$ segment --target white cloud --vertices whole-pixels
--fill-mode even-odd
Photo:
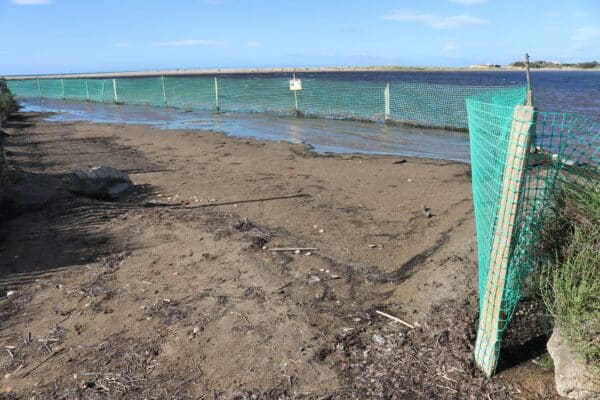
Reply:
[[[12,0],[12,3],[20,5],[43,5],[50,4],[53,2],[50,0]]]
[[[263,46],[261,45],[263,44],[257,41],[250,41],[246,43],[246,46],[251,48],[255,48]]]
[[[222,41],[211,40],[197,39],[191,39],[189,40],[169,41],[157,42],[153,42],[151,45],[154,47],[172,47],[193,46],[223,46],[225,43]]]
[[[600,26],[590,26],[588,27],[582,27],[578,29],[571,35],[572,47],[575,49],[583,49],[588,48],[600,41]]]
[[[443,39],[443,43],[442,50],[445,52],[451,52],[457,49],[458,49],[458,44],[455,38],[445,38]]]
[[[449,0],[454,3],[467,5],[478,4],[482,4],[488,1],[486,0]]]
[[[458,28],[472,26],[480,26],[488,24],[488,21],[484,19],[467,15],[442,16],[424,13],[417,13],[409,11],[398,10],[394,10],[391,14],[387,15],[381,16],[382,19],[389,20],[414,22],[418,22],[432,28],[442,29],[447,28]]]

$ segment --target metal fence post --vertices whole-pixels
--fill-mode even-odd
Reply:
[[[216,111],[220,111],[219,95],[218,84],[218,80],[216,76],[214,79],[215,98]]]
[[[113,83],[114,101],[116,103],[118,103],[118,99],[117,88],[116,79],[113,78]]]
[[[87,101],[90,101],[90,96],[88,84],[87,80],[83,81],[85,82],[86,93],[86,97]]]
[[[165,80],[164,75],[161,75],[162,92],[163,94],[164,106],[167,107],[167,98],[166,93]]]
[[[42,98],[42,94],[41,87],[39,79],[36,79],[37,83],[37,86],[39,94],[39,98]]]
[[[390,102],[390,85],[388,82],[384,90],[384,99],[385,107],[384,114],[385,122],[389,122],[391,117]]]

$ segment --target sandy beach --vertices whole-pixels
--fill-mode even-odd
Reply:
[[[0,207],[0,288],[16,292],[0,300],[0,344],[7,349],[0,354],[2,398],[166,398],[179,399],[256,398],[355,399],[396,397],[400,392],[407,398],[555,398],[552,372],[530,362],[506,359],[500,374],[487,382],[473,365],[472,352],[477,306],[477,257],[469,164],[388,156],[345,155],[317,156],[305,145],[234,138],[222,134],[195,130],[161,131],[144,126],[43,121],[43,114],[19,114],[6,126],[8,159],[14,171],[11,185],[3,192]],[[78,197],[67,190],[70,171],[109,164],[129,174],[137,188],[129,197],[113,202]],[[504,344],[517,353],[520,345],[538,334],[540,319],[536,306],[525,301],[519,306],[527,311],[513,319],[520,335],[508,336]],[[380,310],[406,321],[413,329],[375,313]],[[299,252],[270,250],[289,247],[310,248]]]

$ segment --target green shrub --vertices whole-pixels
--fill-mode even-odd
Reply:
[[[0,121],[6,120],[11,113],[17,110],[17,104],[12,93],[11,93],[3,79],[0,79]]]
[[[541,293],[548,310],[554,317],[556,325],[560,327],[564,338],[571,346],[596,372],[600,374],[600,191],[597,185],[562,183],[555,197],[550,223],[546,226],[541,246],[551,255],[541,271]]]

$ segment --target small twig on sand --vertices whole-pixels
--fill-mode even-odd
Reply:
[[[51,349],[47,344],[45,341],[43,344],[50,354],[52,354],[52,350]]]
[[[281,252],[290,251],[311,251],[318,250],[318,248],[310,247],[279,247],[275,248],[265,249],[265,251]]]
[[[287,380],[290,390],[292,387],[292,379],[290,375],[282,374],[282,376],[287,378]]]
[[[59,354],[63,351],[64,351],[64,348],[61,348],[56,351],[48,356],[34,367],[23,375],[22,378],[24,378],[26,377],[33,372],[42,365],[50,359],[55,356]]]
[[[5,348],[8,353],[12,359],[14,359],[14,355],[11,350],[14,350],[15,348],[15,346],[5,346]]]
[[[201,376],[203,373],[204,372],[200,371],[199,372],[175,387],[175,390],[174,395],[177,395],[183,388],[185,386]]]
[[[404,325],[412,329],[414,329],[414,326],[398,318],[384,312],[377,310],[376,309],[376,313],[383,316],[393,320],[394,321],[399,322]]]
[[[252,325],[249,320],[249,319],[246,314],[242,314],[235,312],[230,312],[230,314],[236,315],[244,318],[248,325],[251,326],[253,326]]]
[[[185,208],[186,209],[203,208],[221,206],[250,203],[262,202],[280,200],[290,199],[311,197],[310,194],[301,193],[296,195],[280,196],[265,198],[242,200],[231,201],[198,205],[191,206],[183,204],[174,203],[150,202],[146,202],[142,205],[149,208],[154,207]]]

